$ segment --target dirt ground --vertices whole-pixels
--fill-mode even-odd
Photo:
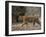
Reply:
[[[17,31],[28,30],[40,30],[41,29],[41,25],[40,25],[36,23],[35,24],[34,26],[33,23],[24,24],[22,27],[22,23],[15,23],[17,24],[13,24],[12,27],[12,31]]]

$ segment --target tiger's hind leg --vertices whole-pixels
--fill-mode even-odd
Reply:
[[[41,25],[41,23],[38,19],[36,22],[40,25]]]

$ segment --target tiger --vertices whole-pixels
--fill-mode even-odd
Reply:
[[[36,22],[37,23],[40,25],[39,17],[33,16],[19,16],[23,21],[22,27],[24,24],[28,24],[28,20],[31,19],[31,20],[34,26]]]

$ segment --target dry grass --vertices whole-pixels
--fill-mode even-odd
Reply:
[[[37,30],[41,29],[41,26],[38,24],[36,23],[33,27],[33,24],[32,23],[24,24],[24,25],[21,23],[16,24],[12,25],[12,31],[16,31],[23,30]],[[23,25],[23,26],[22,27],[22,25]]]

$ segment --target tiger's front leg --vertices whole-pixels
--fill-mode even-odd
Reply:
[[[33,27],[35,24],[35,20],[33,18]]]
[[[27,24],[27,18],[23,17],[23,22],[22,26],[26,24]]]

